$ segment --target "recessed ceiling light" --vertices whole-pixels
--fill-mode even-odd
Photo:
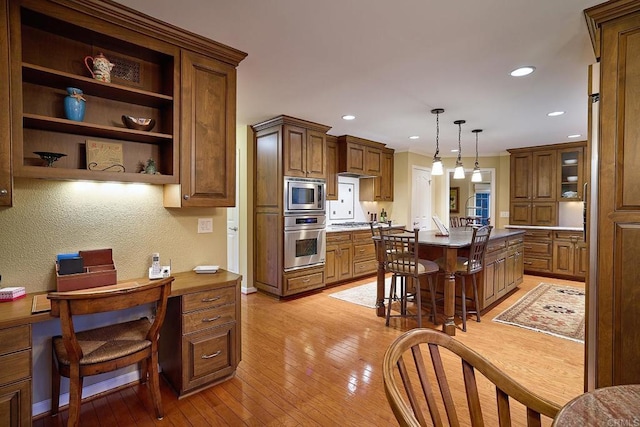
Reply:
[[[549,117],[553,117],[558,116],[565,114],[565,112],[563,111],[554,111],[556,112],[551,112],[547,114]]]
[[[355,116],[353,115],[344,115],[343,114],[342,119],[347,120],[354,120],[355,118]]]
[[[416,140],[414,139],[419,139],[420,137],[416,135],[412,135],[414,136],[410,136],[409,139]]]
[[[573,135],[568,135],[568,138],[577,138],[581,137],[581,134],[571,134]]]
[[[511,71],[510,75],[514,77],[520,77],[528,75],[534,72],[535,71],[535,67],[531,66],[524,66]]]

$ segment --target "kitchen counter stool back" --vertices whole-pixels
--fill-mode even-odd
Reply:
[[[422,328],[422,309],[420,279],[423,275],[427,277],[432,302],[431,315],[433,323],[436,324],[435,309],[435,284],[433,280],[439,269],[438,265],[432,261],[420,259],[418,252],[418,228],[412,231],[406,230],[401,234],[391,233],[390,230],[380,229],[381,238],[384,249],[386,272],[392,273],[392,282],[389,294],[389,301],[387,306],[386,323],[388,327],[391,317],[404,317],[411,316],[407,310],[407,297],[414,297],[418,327]],[[399,315],[391,315],[391,307],[396,296],[400,305]],[[397,282],[400,278],[400,292],[397,291]]]
[[[111,371],[133,364],[141,363],[141,382],[146,382],[148,376],[150,393],[157,418],[162,419],[163,415],[159,385],[158,364],[158,336],[165,316],[173,276],[141,285],[134,283],[129,287],[123,287],[119,285],[75,291],[50,293],[48,297],[51,301],[51,315],[60,318],[62,335],[52,337],[52,416],[58,413],[61,376],[69,377],[70,381],[68,426],[80,426],[80,409],[82,394],[83,377]],[[155,317],[152,322],[145,318],[83,331],[76,331],[74,327],[74,317],[80,315],[114,311],[138,306],[155,302]]]

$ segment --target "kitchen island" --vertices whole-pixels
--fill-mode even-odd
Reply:
[[[523,254],[524,230],[512,229],[493,229],[490,237],[485,256],[485,267],[479,275],[478,287],[480,311],[484,311],[501,300],[522,282],[524,271]],[[435,230],[424,230],[419,232],[419,252],[420,258],[433,260],[440,258],[445,259],[444,287],[445,295],[444,311],[445,319],[442,330],[449,335],[455,335],[454,311],[455,307],[455,283],[453,274],[458,256],[465,256],[471,243],[473,233],[472,229],[452,228],[449,236],[437,236]],[[380,317],[385,317],[384,283],[385,279],[384,252],[382,245],[377,243],[381,240],[376,237],[378,268],[377,277],[377,291],[376,314]]]

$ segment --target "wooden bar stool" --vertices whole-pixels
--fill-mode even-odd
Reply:
[[[386,230],[380,229],[381,239],[384,246],[385,262],[385,270],[393,274],[391,288],[389,294],[389,303],[387,307],[386,323],[387,327],[391,317],[414,317],[407,313],[407,298],[413,295],[416,306],[416,315],[418,327],[422,327],[422,310],[420,280],[422,276],[427,276],[432,302],[431,316],[434,324],[436,323],[435,298],[435,284],[432,277],[439,272],[439,266],[433,261],[420,259],[418,253],[418,229],[411,231],[406,230],[401,234],[393,234]],[[391,307],[394,297],[399,298],[400,310],[400,315],[391,315]],[[400,293],[396,290],[398,278],[400,281]],[[408,287],[408,279],[412,281],[413,288]]]

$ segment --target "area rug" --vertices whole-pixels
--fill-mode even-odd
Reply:
[[[541,283],[530,291],[514,304],[493,319],[493,321],[517,326],[535,331],[544,333],[578,342],[584,342],[585,312],[585,293],[583,289],[567,286],[563,286],[547,283]]]
[[[328,296],[338,299],[370,308],[376,308],[377,286],[377,281],[373,281],[368,283],[358,286],[330,294]],[[389,291],[391,280],[389,276],[385,281],[385,295],[387,295]]]

